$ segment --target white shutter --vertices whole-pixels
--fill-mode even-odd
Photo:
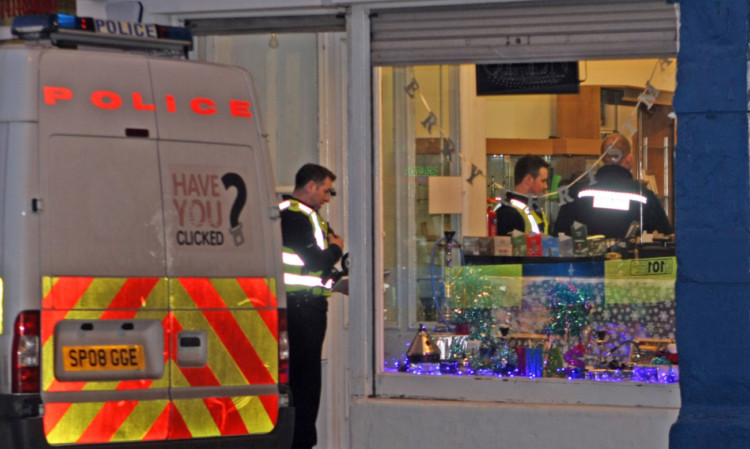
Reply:
[[[433,64],[552,61],[565,61],[585,59],[599,59],[673,57],[677,55],[678,5],[664,0],[633,0],[615,3],[600,1],[574,4],[552,1],[455,7],[385,10],[374,12],[371,21],[371,38],[372,64],[377,65],[410,65]]]

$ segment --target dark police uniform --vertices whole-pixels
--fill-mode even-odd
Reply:
[[[514,193],[509,193],[501,206],[497,210],[497,235],[503,236],[508,235],[514,230],[518,230],[528,234],[547,234],[549,230],[548,220],[544,211],[538,206],[538,202],[530,206],[528,198],[522,195]]]
[[[290,351],[290,385],[295,411],[295,424],[293,448],[311,448],[317,443],[316,422],[319,408],[322,377],[321,368],[322,348],[327,326],[327,297],[331,295],[332,280],[326,278],[342,255],[342,249],[336,245],[328,246],[328,227],[313,208],[289,196],[285,196],[284,201],[280,203],[282,234],[284,250],[285,283],[287,294],[287,314]]]
[[[644,231],[652,232],[657,231],[663,234],[671,234],[673,230],[664,210],[655,194],[634,178],[629,170],[618,165],[605,165],[598,170],[595,177],[596,183],[591,185],[579,187],[577,197],[572,203],[567,203],[561,207],[553,230],[554,236],[561,232],[571,235],[571,226],[574,221],[587,225],[589,235],[604,235],[609,238],[624,238],[632,222],[642,222]]]

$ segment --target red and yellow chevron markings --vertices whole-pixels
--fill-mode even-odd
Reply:
[[[43,347],[43,389],[45,393],[64,393],[129,390],[125,400],[98,402],[54,402],[54,396],[46,395],[44,424],[48,443],[59,444],[173,439],[265,433],[274,429],[278,416],[278,399],[277,395],[228,396],[220,390],[224,387],[275,385],[278,380],[278,321],[275,280],[259,278],[218,279],[198,278],[131,278],[43,277],[42,341]],[[148,380],[65,382],[54,378],[54,331],[56,323],[66,319],[111,320],[157,319],[163,323],[165,337],[164,348],[165,373],[162,379]],[[207,365],[200,367],[182,367],[177,363],[178,335],[184,329],[204,331],[207,338]],[[191,387],[201,387],[202,392],[215,390],[214,397],[182,396],[178,391],[191,393]],[[166,389],[174,389],[176,399],[169,401]],[[150,399],[138,399],[145,394]]]

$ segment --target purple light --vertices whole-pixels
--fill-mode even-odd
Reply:
[[[560,372],[565,372],[567,380],[577,382],[581,381],[615,383],[623,382],[673,384],[679,382],[679,370],[677,366],[661,365],[647,365],[645,366],[637,366],[631,371],[618,369],[614,370],[605,369],[589,370],[567,370],[563,368]],[[419,376],[441,376],[454,377],[475,376],[505,378],[526,378],[531,380],[544,379],[544,377],[530,373],[526,375],[517,375],[513,373],[494,373],[488,369],[475,370],[466,366],[462,366],[456,362],[450,362],[418,364],[401,363],[394,358],[389,367],[388,361],[384,365],[384,371],[390,373],[399,372]]]

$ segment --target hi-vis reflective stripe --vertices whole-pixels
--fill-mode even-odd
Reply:
[[[283,263],[287,265],[300,266],[305,266],[304,261],[295,253],[283,252],[282,257]]]
[[[314,233],[317,245],[321,250],[326,250],[325,240],[325,236],[323,231],[320,225],[320,221],[317,215],[313,210],[310,214],[312,219],[311,220],[315,228],[315,232]]]
[[[586,189],[579,192],[578,198],[593,197],[593,207],[598,208],[628,211],[630,207],[630,201],[635,201],[643,204],[647,204],[647,198],[642,195],[634,193],[593,189]]]
[[[511,204],[518,209],[520,209],[526,216],[526,220],[530,225],[532,234],[539,234],[540,232],[539,227],[535,219],[531,213],[528,205],[517,199],[514,198],[510,200]]]
[[[278,417],[278,399],[277,395],[237,396],[221,389],[277,384],[278,378],[278,318],[275,280],[259,278],[215,279],[201,278],[125,278],[43,277],[42,341],[43,400],[45,404],[44,429],[49,444],[92,443],[174,439],[264,433],[273,430]],[[65,382],[54,379],[55,324],[64,319],[110,320],[159,319],[162,323],[165,335],[164,350],[165,375],[160,379],[91,381],[85,382]],[[182,366],[178,363],[179,335],[182,330],[205,332],[208,349],[206,366]],[[89,402],[98,396],[115,397],[120,390],[129,390],[121,398],[99,402]],[[201,393],[197,398],[168,400],[169,396],[180,397],[180,391]]]
[[[333,280],[329,279],[325,284],[319,276],[301,275],[290,273],[284,273],[284,280],[286,285],[292,285],[310,287],[310,288],[319,287],[330,289],[333,287]]]
[[[317,246],[324,251],[326,249],[325,242],[325,236],[322,229],[320,225],[320,220],[315,210],[297,201],[297,205],[302,212],[309,216],[311,216],[311,220],[315,229],[314,230],[314,234],[316,241]],[[279,203],[279,208],[281,212],[287,209],[291,206],[291,200],[286,200]]]

